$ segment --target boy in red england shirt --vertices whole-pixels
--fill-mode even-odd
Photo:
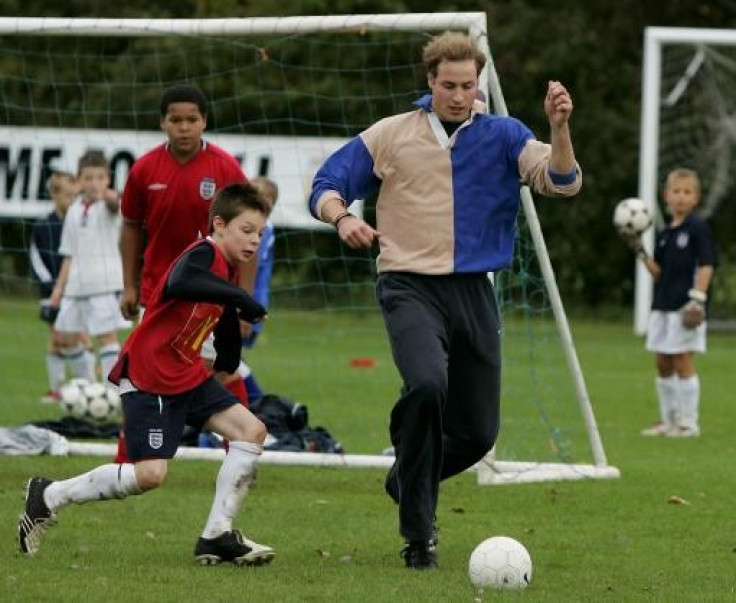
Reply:
[[[207,109],[205,96],[196,87],[181,85],[165,89],[160,102],[161,127],[168,140],[146,153],[135,162],[124,187],[121,208],[123,219],[121,242],[124,271],[124,286],[120,309],[126,319],[137,317],[139,304],[145,307],[161,276],[184,249],[207,233],[209,208],[216,191],[229,184],[246,182],[245,175],[236,160],[224,150],[202,139],[207,123]],[[140,261],[141,251],[143,255],[142,267]]]
[[[150,295],[164,272],[186,247],[207,233],[209,207],[216,191],[229,184],[246,182],[246,178],[237,161],[228,152],[203,139],[207,124],[207,104],[205,96],[198,88],[188,85],[175,85],[163,91],[160,102],[160,126],[168,140],[146,153],[136,161],[127,179],[123,194],[121,208],[123,219],[121,246],[124,285],[120,303],[122,315],[131,320],[139,314],[139,306],[147,307]],[[257,262],[251,262],[240,270],[240,286],[251,292]],[[247,394],[240,378],[236,375],[222,378],[243,403],[247,405]],[[124,439],[120,437],[115,462],[127,462]]]
[[[36,476],[26,483],[26,507],[18,526],[19,547],[24,554],[36,554],[47,528],[55,523],[58,510],[70,504],[121,498],[142,493],[162,485],[166,475],[168,459],[173,458],[185,425],[212,430],[230,440],[230,448],[218,473],[214,500],[205,528],[195,547],[195,559],[204,565],[228,561],[240,565],[259,565],[271,561],[276,554],[272,548],[252,542],[231,527],[234,518],[253,481],[257,464],[267,428],[206,370],[200,358],[201,343],[214,332],[217,355],[214,369],[233,372],[239,363],[241,342],[239,320],[255,323],[265,318],[266,310],[238,286],[238,265],[255,257],[269,210],[254,187],[248,184],[233,184],[219,191],[210,209],[210,236],[189,246],[169,268],[148,299],[148,308],[141,322],[128,339],[109,378],[120,387],[125,419],[123,428],[131,462],[102,465],[85,474],[59,482]]]

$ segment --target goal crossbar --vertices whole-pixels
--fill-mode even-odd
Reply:
[[[187,36],[220,36],[297,33],[310,33],[373,30],[411,31],[419,29],[437,30],[446,28],[481,29],[485,31],[486,15],[480,12],[464,13],[431,13],[312,16],[196,19],[142,19],[40,18],[0,17],[0,34],[36,35],[113,36],[157,36],[168,34]]]

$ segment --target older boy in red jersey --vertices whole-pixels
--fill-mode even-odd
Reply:
[[[124,269],[124,288],[120,307],[125,318],[132,319],[138,314],[138,305],[147,306],[149,298],[161,276],[186,247],[207,233],[209,207],[216,191],[229,184],[246,182],[246,178],[236,160],[224,150],[202,139],[207,122],[207,110],[205,96],[197,88],[182,85],[169,88],[162,95],[160,108],[162,129],[167,137],[167,141],[140,157],[131,170],[124,189],[121,209],[124,220],[121,241]],[[142,268],[140,262],[140,255],[143,250],[144,230],[146,241]]]
[[[276,555],[272,548],[255,543],[232,528],[232,522],[252,484],[267,428],[213,377],[200,360],[201,343],[214,332],[217,355],[214,369],[233,372],[239,363],[241,342],[239,319],[253,323],[265,318],[265,309],[238,286],[238,265],[255,257],[269,210],[254,187],[248,184],[234,184],[219,191],[210,209],[210,236],[189,246],[166,272],[148,299],[148,310],[123,347],[118,362],[110,374],[110,380],[120,386],[125,418],[124,429],[131,463],[102,465],[82,475],[58,482],[40,477],[31,478],[26,484],[26,507],[18,526],[19,549],[26,554],[36,554],[47,528],[55,523],[57,511],[70,504],[124,498],[161,486],[167,474],[167,460],[174,456],[186,423],[195,428],[207,428],[230,440],[230,448],[218,474],[214,500],[205,528],[195,547],[195,559],[203,565],[228,561],[240,565],[258,565],[269,562]]]
[[[178,85],[164,90],[160,103],[160,125],[167,137],[167,142],[156,147],[138,159],[131,170],[124,189],[121,208],[123,219],[121,246],[124,285],[120,305],[124,318],[131,319],[138,315],[140,305],[146,307],[151,294],[161,276],[184,249],[207,232],[209,207],[216,190],[229,184],[246,182],[246,177],[235,159],[221,148],[202,139],[207,123],[207,104],[203,93],[194,86]],[[255,274],[255,266],[248,265],[241,270],[241,285],[251,292]],[[247,405],[247,395],[237,374],[228,387]],[[115,462],[126,462],[125,443],[121,437]],[[143,263],[141,267],[140,256],[143,251]]]

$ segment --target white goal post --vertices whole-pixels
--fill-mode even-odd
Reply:
[[[492,100],[495,114],[508,115],[507,108],[489,48],[486,14],[481,12],[466,13],[437,13],[243,18],[223,19],[89,19],[45,18],[0,18],[0,35],[45,36],[148,37],[170,35],[183,37],[194,36],[242,37],[256,35],[373,31],[439,31],[450,29],[468,31],[489,59],[480,78],[480,86]],[[568,371],[573,384],[593,460],[592,465],[574,465],[567,463],[506,462],[494,459],[492,453],[477,466],[479,483],[485,484],[567,479],[614,478],[619,476],[619,470],[608,465],[592,407],[530,191],[525,186],[521,192],[522,205],[546,288]],[[314,455],[264,454],[264,461],[332,465],[385,467],[391,460],[377,455],[371,463],[369,456],[356,455],[353,463],[350,455]],[[109,449],[103,445],[75,443],[71,449],[74,454],[109,454]],[[197,454],[197,449],[182,454],[190,457]],[[213,455],[205,449],[202,458]]]
[[[657,200],[663,175],[661,171],[661,113],[664,107],[674,106],[684,95],[700,87],[695,78],[706,69],[706,48],[736,47],[736,30],[730,29],[683,28],[667,27],[646,27],[644,35],[644,49],[642,79],[642,96],[638,195],[649,204],[651,210],[657,215]],[[652,297],[652,277],[641,262],[636,262],[634,329],[637,334],[642,335],[646,332]],[[674,74],[672,81],[664,82],[663,55],[666,48],[676,46],[686,48],[688,52],[680,71]],[[654,229],[650,229],[643,236],[645,246],[651,250],[654,242]],[[701,149],[694,148],[690,150],[693,159]],[[718,100],[714,99],[713,111],[717,111]],[[731,165],[725,169],[732,172]]]

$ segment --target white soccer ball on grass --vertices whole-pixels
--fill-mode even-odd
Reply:
[[[477,589],[492,588],[490,589],[518,590],[525,589],[530,583],[532,576],[532,561],[527,549],[519,542],[512,538],[504,536],[496,536],[487,539],[480,543],[472,552],[469,562],[469,576],[472,583]]]
[[[622,235],[627,236],[636,236],[640,235],[648,229],[653,223],[653,217],[646,203],[642,200],[638,198],[628,198],[619,202],[614,210],[613,223],[618,232]]]
[[[73,416],[99,422],[108,422],[116,420],[120,413],[120,397],[113,389],[99,383],[89,381],[85,379],[76,378],[63,385],[60,389],[61,400],[60,405],[65,412]]]

